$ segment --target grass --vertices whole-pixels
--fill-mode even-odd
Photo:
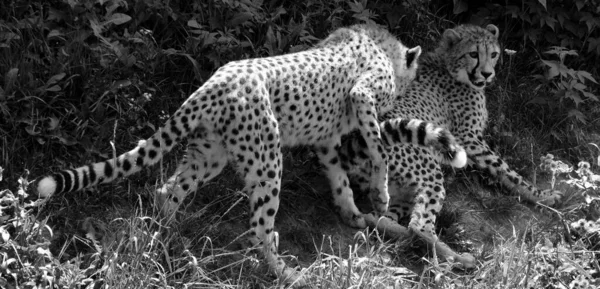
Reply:
[[[327,192],[325,179],[315,171],[313,159],[301,149],[288,152],[286,159],[294,159],[294,166],[285,172],[282,205],[277,221],[281,251],[290,266],[300,265],[312,288],[593,288],[589,287],[573,287],[576,281],[598,286],[597,231],[592,230],[597,223],[578,223],[581,230],[569,223],[578,208],[564,205],[558,209],[535,208],[498,193],[461,174],[448,184],[450,194],[438,225],[442,239],[456,249],[473,253],[480,262],[475,270],[463,271],[447,263],[439,263],[421,240],[414,238],[392,242],[372,231],[351,229],[344,226],[326,204]],[[3,190],[0,199],[4,219],[2,253],[2,282],[21,288],[35,283],[44,287],[103,286],[114,288],[182,288],[281,288],[284,284],[270,275],[243,237],[246,228],[246,196],[238,192],[229,180],[235,176],[229,169],[216,182],[205,187],[175,221],[167,222],[154,211],[149,193],[154,187],[134,187],[124,181],[111,188],[101,187],[94,193],[76,193],[47,201],[26,202],[27,182],[23,178],[18,191]],[[584,200],[572,197],[571,204],[584,204]],[[487,195],[475,195],[478,190],[489,191]],[[468,194],[453,193],[463,190]]]
[[[0,137],[0,288],[102,287],[117,288],[280,288],[285,286],[271,275],[244,238],[247,231],[247,197],[240,192],[242,184],[230,168],[190,197],[175,220],[163,220],[154,209],[151,194],[174,169],[182,147],[178,147],[161,164],[122,181],[41,201],[32,192],[29,182],[50,171],[80,165],[85,161],[102,159],[125,150],[152,133],[176,107],[221,64],[231,60],[303,49],[336,26],[351,24],[366,14],[362,12],[349,12],[328,1],[311,0],[306,4],[284,1],[287,14],[275,7],[229,7],[226,1],[173,4],[168,10],[151,1],[137,1],[148,15],[137,14],[133,5],[116,10],[137,17],[126,26],[103,26],[99,36],[78,40],[78,33],[95,33],[90,24],[90,12],[103,21],[116,18],[99,2],[84,9],[72,9],[64,2],[26,6],[2,4],[0,30],[2,37],[0,67],[3,77],[0,104]],[[502,193],[477,171],[447,172],[448,197],[437,225],[441,239],[459,252],[471,252],[479,262],[476,269],[464,271],[438,261],[422,240],[412,237],[402,240],[389,240],[370,231],[346,227],[331,208],[329,187],[314,156],[307,147],[286,150],[281,204],[276,223],[279,236],[279,250],[289,265],[301,268],[313,288],[591,288],[599,286],[598,184],[575,173],[556,175],[558,188],[566,193],[563,202],[555,208],[534,207]],[[590,106],[589,124],[568,121],[560,108],[528,104],[533,95],[546,93],[527,73],[533,67],[527,53],[517,53],[498,65],[496,82],[487,90],[491,123],[486,138],[514,169],[543,188],[550,188],[554,174],[540,167],[540,157],[549,152],[576,168],[579,161],[590,161],[590,173],[598,171],[600,150],[590,144],[600,144],[597,128],[598,111]],[[419,10],[400,19],[394,32],[409,44],[432,48],[442,29],[454,24],[432,13]],[[243,15],[251,12],[254,19],[231,28],[225,18]],[[58,7],[71,12],[50,17],[42,12]],[[389,2],[379,1],[381,11],[371,7],[370,13],[383,14]],[[359,207],[366,200],[358,195]]]

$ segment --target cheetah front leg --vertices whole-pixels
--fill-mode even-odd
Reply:
[[[412,161],[407,163],[407,167],[398,167],[396,171],[392,172],[390,177],[394,191],[390,191],[391,197],[391,208],[387,215],[391,217],[401,218],[410,212],[409,228],[420,237],[427,241],[430,245],[434,246],[438,255],[447,260],[460,263],[466,268],[473,268],[476,262],[474,257],[468,253],[458,254],[439,239],[435,231],[435,222],[442,208],[446,193],[443,183],[443,176],[440,165],[436,160],[430,149],[407,146],[402,146],[400,155],[412,156]],[[426,167],[430,170],[425,176],[419,172],[422,167]]]
[[[469,253],[458,254],[442,241],[440,241],[435,231],[435,224],[437,216],[441,210],[443,201],[445,197],[445,189],[440,183],[432,186],[429,184],[424,184],[418,188],[415,200],[415,204],[410,217],[409,228],[420,237],[427,241],[430,245],[435,247],[437,254],[447,260],[460,263],[466,268],[473,268],[476,264],[475,258]]]
[[[534,203],[538,202],[550,206],[556,204],[562,197],[562,192],[554,190],[541,190],[534,186],[513,170],[497,155],[489,149],[489,147],[484,141],[474,140],[468,140],[464,142],[464,146],[470,159],[476,167],[485,171],[489,172],[491,176],[503,186],[510,190],[514,191],[520,195],[523,199]]]
[[[373,83],[371,80],[363,79],[356,84],[350,91],[350,98],[352,110],[355,113],[358,129],[365,141],[363,149],[369,152],[371,159],[370,165],[371,165],[369,184],[369,197],[375,211],[381,214],[385,213],[388,208],[389,199],[388,188],[388,157],[383,145],[376,109],[373,90],[369,88]]]

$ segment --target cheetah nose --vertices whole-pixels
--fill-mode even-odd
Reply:
[[[484,78],[487,79],[493,74],[490,72],[486,72],[482,71],[481,73]]]

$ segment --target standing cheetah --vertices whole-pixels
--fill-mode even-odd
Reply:
[[[335,204],[345,222],[353,226],[364,227],[366,222],[354,203],[346,172],[341,167],[337,152],[342,135],[356,129],[362,136],[364,148],[371,160],[369,171],[370,197],[376,211],[382,213],[387,211],[389,197],[387,191],[387,156],[382,143],[380,125],[376,116],[390,110],[396,94],[402,94],[406,86],[415,77],[420,47],[408,49],[385,29],[368,25],[357,25],[337,30],[313,49],[286,55],[230,62],[221,68],[182,104],[172,117],[152,136],[130,151],[109,160],[59,172],[42,178],[36,186],[40,196],[48,197],[56,193],[75,191],[132,174],[147,166],[155,164],[182,139],[188,138],[187,154],[167,183],[157,191],[157,197],[166,212],[173,212],[190,192],[219,174],[228,161],[233,161],[245,181],[244,191],[250,196],[251,219],[251,240],[254,245],[262,243],[264,256],[271,270],[280,277],[302,283],[299,273],[287,267],[277,253],[274,220],[278,209],[282,169],[281,146],[310,145],[314,147],[330,179]],[[423,139],[418,143],[423,145],[439,143],[459,158],[461,147],[448,143],[447,132],[419,122],[393,120],[383,125],[390,139],[413,142],[404,135],[415,134]]]
[[[500,47],[498,43],[499,29],[494,25],[489,25],[484,28],[470,25],[461,25],[453,29],[448,29],[444,32],[439,45],[434,51],[420,58],[419,68],[415,79],[408,88],[405,95],[399,95],[392,110],[379,115],[380,119],[411,118],[418,118],[449,129],[466,151],[469,159],[469,163],[482,170],[486,171],[507,189],[515,191],[525,200],[551,205],[561,197],[561,192],[538,189],[526,181],[491,150],[483,138],[483,132],[487,124],[488,118],[484,88],[495,76],[494,68],[499,57]],[[435,220],[441,209],[445,194],[439,156],[429,149],[408,144],[396,144],[386,148],[389,160],[390,207],[386,215],[397,220],[410,214],[409,228],[431,244],[439,244],[434,227]],[[363,141],[359,134],[350,138],[345,138],[339,152],[344,168],[349,170],[350,174],[358,174],[358,183],[362,186],[369,181],[364,178],[370,173],[365,163],[369,162],[360,151],[364,149],[358,144]],[[461,261],[466,267],[474,266],[474,259],[470,255],[460,256],[446,246],[442,248],[441,255]]]

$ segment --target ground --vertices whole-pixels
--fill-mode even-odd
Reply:
[[[100,186],[92,193],[78,192],[53,198],[42,211],[50,217],[50,221],[56,229],[50,251],[58,257],[63,249],[62,260],[66,261],[78,255],[93,255],[97,250],[89,242],[89,229],[83,220],[89,217],[99,230],[95,230],[98,241],[105,249],[122,247],[125,239],[122,230],[143,230],[133,219],[144,219],[145,228],[150,232],[162,232],[161,242],[172,258],[188,255],[183,251],[189,250],[189,256],[194,256],[210,280],[232,280],[237,284],[273,284],[273,279],[251,250],[246,250],[249,243],[245,238],[239,238],[247,229],[247,198],[240,190],[243,184],[232,168],[228,168],[216,180],[206,185],[186,201],[187,205],[177,221],[162,229],[151,221],[157,218],[148,193],[155,187],[152,183],[160,178],[160,169],[144,170],[140,176],[111,185]],[[313,267],[317,259],[329,256],[348,257],[350,247],[360,243],[360,233],[370,234],[366,231],[347,227],[333,210],[328,182],[315,155],[307,147],[285,151],[285,157],[281,207],[275,224],[279,234],[281,254],[291,256],[286,260],[290,266]],[[500,193],[498,187],[483,185],[486,181],[475,173],[464,170],[456,173],[448,171],[448,196],[437,227],[441,239],[459,252],[471,252],[481,264],[489,260],[497,243],[533,234],[527,239],[537,239],[538,235],[556,232],[557,218],[552,212],[521,203],[514,197],[508,197]],[[368,238],[370,246],[360,246],[355,254],[380,259],[388,266],[409,269],[416,274],[407,279],[417,280],[434,259],[425,243],[418,238],[400,240],[378,239],[372,235]],[[358,196],[357,203],[361,209],[368,208],[367,198]],[[470,273],[455,269],[456,273],[464,276]],[[175,164],[171,157],[164,167]],[[371,250],[378,246],[385,246],[384,249]],[[554,241],[558,236],[547,236]],[[175,261],[172,266],[181,266]]]

